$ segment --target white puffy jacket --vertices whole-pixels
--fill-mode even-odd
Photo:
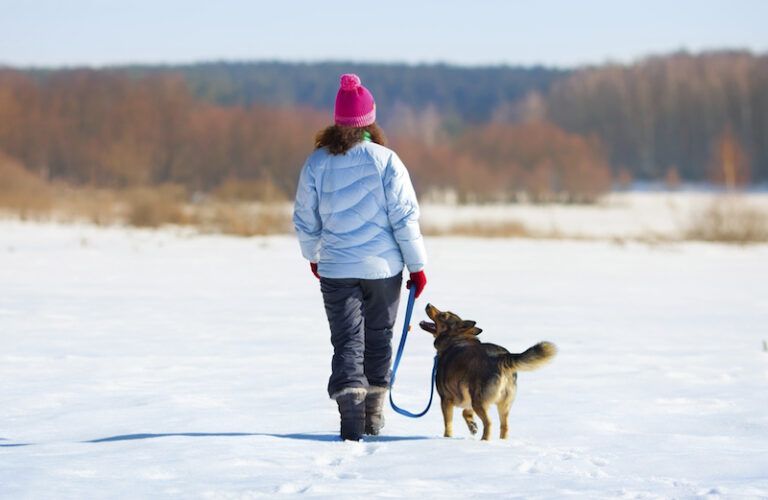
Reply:
[[[319,275],[330,278],[382,279],[401,273],[405,264],[410,272],[422,270],[426,262],[426,253],[418,222],[419,207],[407,169],[397,155],[390,149],[369,141],[362,141],[342,155],[331,155],[326,148],[318,149],[308,157],[300,175],[294,209],[293,222],[298,235],[303,256],[311,262],[318,262]]]

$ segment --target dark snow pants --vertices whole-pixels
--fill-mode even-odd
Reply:
[[[390,368],[392,353],[392,330],[396,317],[402,282],[402,274],[388,278],[372,280],[321,278],[321,288],[331,333],[331,340],[334,350],[332,361],[332,372],[328,386],[329,395],[333,398],[336,394],[345,389],[376,387],[388,387],[390,380]]]

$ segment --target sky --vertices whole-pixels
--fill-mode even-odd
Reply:
[[[25,66],[99,66],[132,63],[183,63],[217,60],[353,61],[362,62],[445,63],[463,65],[540,65],[566,67],[607,62],[629,62],[648,55],[684,50],[695,52],[714,49],[747,49],[757,52],[768,52],[768,0],[646,0],[634,2],[616,0],[464,1],[421,1],[415,0],[347,1],[167,0],[108,1],[104,0],[0,0],[0,65]]]

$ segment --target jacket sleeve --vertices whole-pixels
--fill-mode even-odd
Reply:
[[[318,196],[310,163],[308,161],[302,169],[298,184],[294,207],[293,218],[294,227],[297,233],[301,249],[302,255],[311,262],[319,262],[319,250],[322,225],[318,209]]]
[[[407,170],[405,166],[397,155],[393,153],[385,169],[383,181],[389,221],[405,262],[410,272],[417,272],[423,269],[427,259],[426,252],[418,221],[420,213],[417,198]]]

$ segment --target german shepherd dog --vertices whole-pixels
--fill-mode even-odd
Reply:
[[[556,346],[549,342],[541,342],[517,355],[498,345],[480,342],[477,337],[482,331],[474,321],[465,321],[454,313],[441,311],[427,303],[426,313],[433,322],[421,321],[420,327],[433,335],[438,358],[436,381],[437,390],[441,398],[441,407],[444,419],[445,437],[451,437],[453,433],[453,406],[463,408],[462,415],[472,435],[477,434],[478,427],[474,420],[475,412],[483,423],[482,440],[489,440],[491,432],[491,422],[488,415],[489,406],[496,404],[500,420],[500,439],[508,438],[508,415],[517,390],[517,370],[534,370],[549,361],[557,352]]]

